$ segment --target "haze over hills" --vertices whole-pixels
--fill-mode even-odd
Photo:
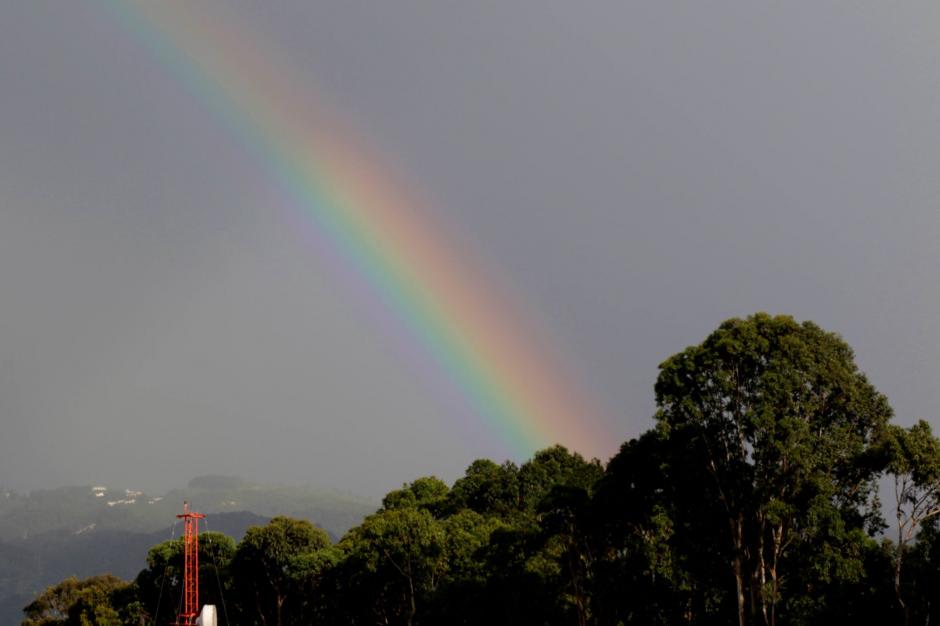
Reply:
[[[180,512],[184,501],[189,501],[196,510],[207,514],[206,522],[209,529],[240,539],[248,527],[266,523],[272,516],[283,515],[309,520],[325,529],[334,540],[375,510],[376,504],[349,494],[307,487],[262,485],[227,476],[202,476],[191,480],[185,488],[175,489],[161,495],[149,494],[131,488],[102,485],[72,486],[24,493],[0,491],[0,623],[19,623],[22,608],[38,591],[68,576],[84,577],[109,572],[126,579],[132,578],[144,567],[148,548],[181,533],[174,516]]]
[[[194,479],[184,488],[157,495],[130,488],[102,485],[75,486],[32,491],[28,495],[6,490],[0,498],[0,540],[8,541],[56,530],[70,531],[77,534],[107,529],[141,532],[152,532],[170,525],[186,500],[203,513],[212,514],[248,511],[263,516],[287,515],[311,520],[333,534],[340,535],[374,509],[375,505],[367,500],[340,492],[304,487],[258,485],[234,477],[218,476],[202,476]]]

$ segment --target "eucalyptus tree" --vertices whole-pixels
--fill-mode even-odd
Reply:
[[[231,564],[236,592],[241,601],[243,612],[242,618],[245,622],[279,626],[302,623],[303,603],[309,599],[311,578],[320,579],[324,569],[335,561],[331,554],[332,546],[328,534],[308,521],[278,515],[265,526],[254,526],[248,529],[235,551]]]
[[[450,491],[448,498],[448,509],[453,512],[468,508],[484,515],[507,518],[517,515],[522,509],[521,495],[519,481],[519,468],[509,461],[499,465],[489,459],[479,459],[472,462],[463,476],[456,481]]]
[[[405,506],[378,511],[364,520],[362,524],[349,531],[339,544],[345,555],[341,572],[345,571],[347,592],[346,601],[362,605],[346,607],[354,614],[366,615],[353,622],[368,619],[377,624],[399,624],[409,626],[415,624],[422,603],[434,593],[447,571],[447,546],[444,526],[425,509],[412,506]]]
[[[748,318],[727,320],[700,345],[690,347],[662,362],[655,388],[658,426],[667,437],[677,437],[689,443],[685,454],[702,459],[700,471],[709,477],[724,524],[728,553],[727,564],[733,579],[738,626],[761,622],[774,626],[783,596],[787,559],[798,544],[812,543],[820,560],[811,569],[819,572],[835,566],[847,571],[845,560],[854,557],[850,543],[864,537],[862,508],[872,491],[876,472],[865,460],[874,436],[885,428],[892,412],[886,400],[857,368],[851,348],[837,335],[827,332],[810,322],[798,323],[790,317],[757,314]]]
[[[138,598],[142,609],[148,617],[148,623],[160,626],[174,623],[183,591],[184,565],[184,545],[182,537],[162,542],[150,548],[146,560],[146,567],[139,572],[135,580]],[[235,541],[220,532],[200,532],[198,553],[200,597],[204,603],[224,606],[225,596],[231,593],[230,563],[235,551]]]
[[[22,626],[64,626],[84,624],[97,624],[101,626],[121,626],[122,622],[121,616],[112,599],[114,594],[128,587],[128,583],[109,574],[90,577],[80,580],[73,576],[66,579],[40,593],[29,605],[24,608],[25,618],[22,622]]]
[[[886,432],[883,443],[887,471],[893,478],[894,486],[897,541],[894,558],[894,587],[897,601],[904,615],[904,622],[908,623],[910,616],[902,589],[902,568],[908,544],[913,540],[924,523],[940,514],[940,441],[932,434],[930,425],[921,420],[908,429],[892,425]]]
[[[541,541],[535,556],[545,560],[553,566],[555,582],[563,600],[560,609],[572,613],[578,626],[584,626],[592,619],[593,611],[590,590],[593,579],[594,555],[589,545],[587,528],[590,511],[589,505],[595,486],[603,475],[603,468],[597,460],[586,461],[580,454],[571,452],[562,446],[557,445],[534,453],[534,457],[522,465],[519,471],[521,501],[526,510],[534,514],[538,524]]]
[[[686,624],[727,624],[727,613],[734,614],[734,605],[726,600],[725,565],[728,553],[723,539],[725,530],[723,515],[714,505],[716,499],[712,478],[701,468],[702,456],[693,452],[688,441],[675,434],[668,438],[660,427],[626,442],[608,464],[592,502],[592,531],[597,573],[593,587],[598,624],[618,623],[659,625]]]
[[[438,478],[432,476],[419,478],[399,489],[390,492],[383,498],[382,509],[389,510],[403,508],[420,508],[425,509],[436,516],[440,516],[445,507],[450,490],[446,484]]]

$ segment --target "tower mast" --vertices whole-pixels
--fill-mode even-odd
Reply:
[[[198,520],[205,518],[204,514],[189,511],[189,503],[184,501],[184,512],[176,517],[184,520],[184,587],[183,608],[177,619],[178,626],[191,626],[199,615],[198,570]]]

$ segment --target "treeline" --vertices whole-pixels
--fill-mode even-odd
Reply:
[[[200,590],[203,601],[219,606],[220,624],[467,625],[766,624],[940,624],[940,535],[936,522],[940,507],[940,444],[924,421],[908,429],[892,424],[889,404],[856,367],[851,349],[841,338],[812,324],[760,314],[725,322],[703,342],[664,361],[657,381],[655,427],[625,444],[606,467],[557,446],[543,451],[521,466],[478,459],[451,487],[434,477],[421,478],[385,496],[381,508],[335,543],[309,522],[281,517],[249,530],[238,545],[222,534],[205,532],[200,539]],[[171,624],[179,607],[182,579],[182,543],[175,539],[151,548],[146,567],[130,584],[107,576],[78,581],[71,579],[47,590],[26,608],[26,624]],[[886,484],[892,501],[882,505],[878,486]]]

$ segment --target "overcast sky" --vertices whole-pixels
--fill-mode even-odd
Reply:
[[[940,428],[940,43],[940,6],[935,3],[412,2],[200,1],[201,8],[239,21],[285,60],[381,154],[431,199],[430,207],[521,298],[534,323],[548,328],[574,377],[612,414],[607,428],[617,443],[650,427],[658,363],[704,337],[724,319],[761,310],[810,319],[845,336],[876,387],[888,395],[902,424],[923,417]],[[250,479],[337,487],[374,497],[406,480],[432,473],[451,481],[476,457],[507,454],[496,436],[469,437],[455,422],[471,419],[402,365],[398,349],[277,207],[288,200],[250,151],[98,2],[0,1],[0,485],[22,489],[92,482],[162,491],[203,473],[233,473]]]

